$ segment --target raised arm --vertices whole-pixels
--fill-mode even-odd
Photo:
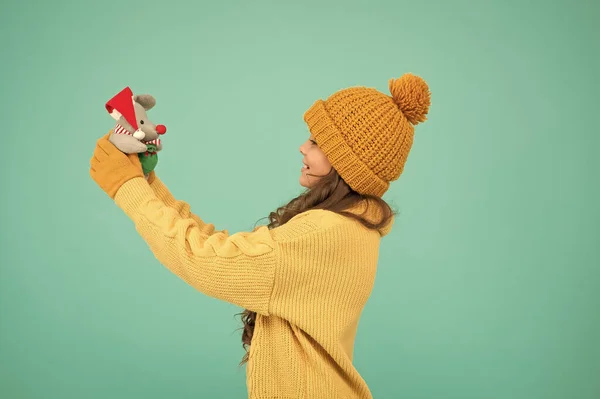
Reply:
[[[310,210],[297,215],[283,225],[272,229],[262,225],[251,232],[240,232],[230,235],[226,230],[217,232],[200,218],[186,215],[190,206],[180,200],[178,207],[170,207],[158,196],[144,177],[136,155],[124,155],[104,138],[99,140],[90,163],[90,172],[93,179],[116,203],[134,223],[136,229],[159,261],[188,284],[207,295],[265,315],[278,314],[309,330],[313,322],[332,317],[339,309],[356,306],[356,300],[369,291],[374,269],[365,267],[364,263],[373,264],[373,259],[364,259],[365,254],[375,257],[377,253],[365,249],[362,243],[364,232],[335,213],[319,209]],[[298,313],[298,303],[304,304],[306,312]],[[373,233],[371,240],[379,239],[377,233]],[[356,298],[348,303],[348,297]]]
[[[264,314],[268,313],[268,306],[274,278],[274,272],[278,254],[269,230],[265,227],[251,233],[242,232],[230,235],[226,232],[219,232],[212,234],[206,223],[200,223],[192,217],[182,217],[177,211],[160,200],[143,177],[136,177],[125,182],[115,195],[115,202],[133,221],[138,232],[148,245],[153,254],[161,263],[191,286],[209,296]]]
[[[206,234],[211,235],[218,232],[228,233],[228,230],[215,230],[215,227],[213,223],[207,223],[204,221],[197,215],[191,212],[191,207],[187,202],[176,199],[160,178],[156,174],[154,170],[149,174],[148,183],[158,198],[163,201],[164,204],[172,208],[183,218],[191,218],[196,221]]]

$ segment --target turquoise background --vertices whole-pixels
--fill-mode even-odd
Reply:
[[[600,397],[600,257],[598,165],[600,142],[597,121],[599,102],[600,6],[595,1],[443,1],[161,2],[148,1],[4,2],[0,5],[1,99],[3,155],[0,161],[0,397],[5,398],[246,398],[245,369],[236,367],[242,356],[240,308],[197,293],[156,261],[130,221],[89,178],[89,161],[96,140],[115,124],[103,107],[106,101],[124,87],[156,96],[157,104],[148,116],[168,128],[157,171],[176,196],[189,202],[200,217],[232,232],[252,229],[257,221],[302,192],[299,182],[302,155],[298,148],[309,135],[301,116],[313,102],[347,86],[364,85],[386,92],[388,79],[410,71],[426,79],[433,94],[429,121],[419,126],[405,172],[383,197],[400,212],[393,232],[382,241],[379,275],[371,298],[363,314],[356,341],[355,364],[377,398],[591,399]]]

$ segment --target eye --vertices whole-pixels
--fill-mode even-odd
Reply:
[[[144,121],[142,120],[140,120],[140,124],[144,124]]]
[[[317,144],[315,140],[310,140],[312,143],[316,145]]]

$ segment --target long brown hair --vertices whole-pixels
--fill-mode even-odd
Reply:
[[[325,209],[358,220],[369,229],[379,229],[385,226],[397,212],[391,208],[389,204],[381,198],[373,195],[359,193],[353,190],[341,177],[336,170],[332,167],[329,173],[322,176],[307,174],[318,178],[317,182],[297,197],[293,199],[285,205],[278,208],[268,216],[270,223],[266,226],[270,229],[284,224],[297,214],[313,209]],[[248,361],[249,352],[248,347],[251,343],[256,319],[256,313],[247,309],[235,315],[241,315],[241,321],[243,322],[242,345],[246,352],[239,366],[241,366]],[[383,215],[381,221],[374,223],[360,215],[344,210],[366,200],[368,208],[370,202],[379,207]]]

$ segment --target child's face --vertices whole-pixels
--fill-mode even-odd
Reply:
[[[303,156],[302,162],[308,166],[308,169],[302,165],[300,180],[300,184],[305,187],[309,188],[319,177],[313,175],[323,176],[329,173],[332,167],[330,163],[323,152],[316,143],[313,135],[311,134],[309,138],[300,147],[300,151]]]

